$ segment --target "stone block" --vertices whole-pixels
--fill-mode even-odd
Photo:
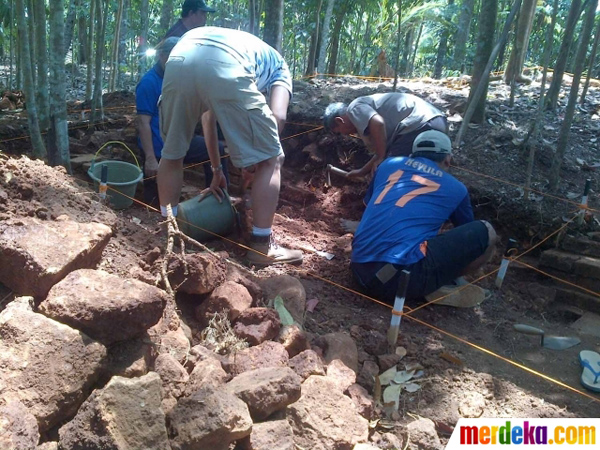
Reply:
[[[574,306],[600,315],[600,298],[574,290],[561,288],[557,288],[557,292],[555,300],[557,302],[563,303],[567,305]]]
[[[32,218],[23,218],[6,221],[0,225],[0,282],[20,295],[30,295],[40,298],[45,297],[51,287],[71,272],[78,269],[95,267],[112,233],[111,227],[97,223],[79,223],[69,220],[47,222]]]
[[[578,276],[596,279],[600,279],[600,260],[598,259],[587,256],[583,256],[573,264],[573,273]]]
[[[561,248],[568,252],[569,252],[586,256],[600,257],[600,243],[596,240],[581,236],[576,237],[572,236],[565,236],[561,244]]]
[[[547,267],[559,270],[563,272],[572,273],[574,263],[578,261],[582,256],[575,255],[557,250],[552,249],[542,252],[539,263],[539,267],[542,268]]]

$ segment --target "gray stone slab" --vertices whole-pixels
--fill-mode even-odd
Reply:
[[[591,312],[587,312],[576,321],[569,326],[579,332],[583,334],[587,334],[596,337],[600,338],[600,315]]]

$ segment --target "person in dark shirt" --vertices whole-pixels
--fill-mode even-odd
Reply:
[[[454,306],[473,306],[484,299],[483,290],[475,285],[467,289],[458,285],[467,283],[461,277],[478,269],[491,257],[496,241],[495,231],[488,222],[474,219],[469,195],[466,186],[447,172],[451,159],[451,142],[447,135],[437,130],[428,130],[415,137],[411,157],[391,157],[384,160],[378,167],[365,198],[367,206],[355,235],[352,246],[351,268],[358,283],[367,294],[393,304],[401,271],[406,270],[411,273],[406,298],[411,299],[426,297],[429,301],[456,292],[453,298],[439,303]],[[454,228],[440,235],[439,231],[447,221],[453,222]]]
[[[181,18],[169,29],[163,39],[170,37],[180,37],[188,31],[194,28],[205,26],[208,12],[215,13],[215,9],[207,6],[204,0],[185,0],[182,6]]]

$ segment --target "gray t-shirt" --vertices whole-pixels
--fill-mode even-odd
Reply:
[[[356,128],[361,138],[364,137],[370,120],[375,114],[379,114],[385,120],[388,147],[398,135],[405,134],[416,130],[435,117],[444,116],[442,112],[429,103],[414,95],[401,93],[385,93],[359,97],[352,101],[348,107],[347,112],[349,118]]]

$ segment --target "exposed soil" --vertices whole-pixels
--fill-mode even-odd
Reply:
[[[494,273],[476,283],[491,291],[491,296],[479,308],[462,310],[441,306],[427,306],[403,319],[399,343],[409,352],[402,362],[419,362],[426,373],[420,392],[402,394],[399,421],[411,420],[410,414],[426,417],[452,427],[466,408],[480,410],[483,417],[599,417],[600,397],[584,390],[579,384],[580,368],[577,355],[581,349],[600,351],[600,338],[580,334],[581,345],[560,352],[540,348],[536,338],[513,333],[512,324],[520,322],[538,326],[558,335],[574,335],[568,326],[575,317],[552,302],[552,282],[547,278],[513,263],[501,291],[494,288]],[[342,168],[355,167],[367,158],[359,140],[324,135],[321,129],[283,140],[287,156],[282,178],[284,183],[274,228],[279,243],[295,247],[307,244],[336,255],[332,261],[308,252],[300,268],[277,266],[262,269],[258,274],[287,273],[299,277],[307,290],[307,299],[318,299],[318,305],[306,318],[306,331],[317,334],[342,330],[350,332],[357,341],[362,359],[368,358],[374,332],[387,333],[391,310],[358,295],[348,267],[352,237],[342,229],[339,218],[360,219],[366,183],[350,183],[331,175],[333,187],[326,186],[325,166],[329,163]],[[537,194],[525,201],[521,187],[525,178],[525,152],[519,145],[537,104],[536,87],[524,87],[513,108],[507,107],[508,88],[498,84],[490,91],[491,103],[488,122],[470,129],[461,148],[456,153],[453,174],[466,183],[471,192],[476,217],[491,221],[501,238],[496,257],[479,274],[489,274],[498,267],[508,237],[516,237],[524,251],[564,225],[577,208],[586,178],[599,181],[593,164],[599,162],[596,137],[599,128],[597,91],[592,87],[585,108],[579,111],[571,134],[570,149],[563,165],[563,180],[557,198],[573,197],[570,203]],[[126,276],[148,268],[143,257],[156,247],[163,248],[166,240],[160,232],[160,214],[137,203],[122,211],[112,211],[100,204],[85,173],[80,170],[72,178],[63,171],[26,158],[6,157],[29,153],[28,143],[22,139],[0,143],[6,155],[0,155],[0,221],[15,216],[35,216],[49,220],[64,213],[79,221],[100,221],[114,226],[115,235],[105,250],[100,265],[105,271]],[[346,79],[335,82],[316,81],[302,84],[291,105],[287,135],[291,136],[318,128],[323,109],[331,100],[349,100],[359,95],[390,90],[390,84],[365,84]],[[130,145],[135,145],[132,132],[133,94],[119,93],[104,103],[108,107],[123,107],[131,110],[108,109],[106,129],[89,136],[72,124],[71,140],[92,153],[104,142],[119,136]],[[404,90],[410,90],[447,111],[453,126],[450,136],[455,136],[461,122],[454,122],[468,92],[467,88],[421,82],[402,85]],[[543,193],[547,188],[546,176],[560,126],[560,116],[549,114],[544,123],[543,142],[539,145],[533,187]],[[13,112],[0,122],[0,139],[5,140],[24,134],[23,118]],[[211,241],[210,248],[226,251],[231,259],[242,261],[243,249],[228,241]],[[587,394],[582,395],[509,363],[521,364]],[[0,301],[7,302],[12,298],[9,291],[0,285]],[[312,141],[319,145],[312,151],[302,151]],[[590,207],[597,208],[596,194],[591,193]],[[533,264],[538,248],[528,256]],[[491,350],[495,355],[487,354],[476,346]],[[81,120],[81,113],[74,113],[73,120]],[[189,197],[198,190],[185,189]],[[188,185],[197,186],[195,179],[190,178]],[[181,310],[188,309],[181,299]],[[587,227],[594,227],[593,217]]]

